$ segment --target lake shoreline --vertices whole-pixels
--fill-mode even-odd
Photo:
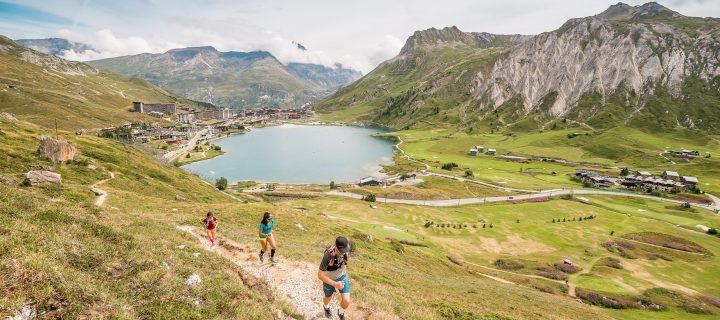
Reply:
[[[179,167],[207,181],[212,182],[221,177],[228,179],[232,185],[250,181],[263,185],[270,184],[295,185],[300,186],[327,185],[331,181],[338,183],[354,183],[367,176],[382,178],[387,176],[383,171],[384,167],[394,165],[394,160],[397,153],[396,138],[381,135],[392,131],[379,126],[360,126],[341,124],[290,122],[282,122],[258,127],[252,126],[243,131],[208,140],[222,146],[224,153],[211,158],[190,162]],[[264,130],[273,130],[273,128],[283,128],[297,131],[291,133],[302,137],[289,137],[286,132],[263,132],[262,136],[253,135]],[[252,159],[252,155],[259,157],[270,149],[279,149],[293,150],[286,153],[273,154],[261,159]],[[269,135],[275,136],[266,144],[251,141],[264,138]],[[226,141],[238,136],[253,137],[252,140]],[[288,138],[303,146],[285,145]],[[333,140],[329,146],[322,142],[323,138]],[[319,128],[328,128],[321,131],[316,129],[308,131],[301,128]],[[273,167],[267,168],[265,162],[273,163]],[[262,177],[266,172],[274,177]],[[288,155],[294,156],[292,160],[288,160]],[[362,130],[369,131],[364,136]],[[245,168],[254,166],[256,170]],[[320,162],[323,164],[311,163],[307,162]],[[244,151],[241,148],[251,148]]]

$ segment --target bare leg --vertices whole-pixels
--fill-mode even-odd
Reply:
[[[210,229],[210,232],[212,236],[213,243],[217,240],[216,235],[216,229],[212,229],[211,231]]]
[[[211,231],[210,229],[206,229],[206,234],[207,232],[208,239],[211,243],[211,246],[214,242]]]
[[[351,302],[350,295],[350,293],[342,293],[340,294],[341,300],[340,305],[343,309],[347,309],[349,306]]]
[[[272,249],[274,250],[276,249],[276,245],[275,240],[273,235],[272,235],[268,237],[268,242],[269,242]]]
[[[323,301],[324,305],[329,305],[332,299],[332,296],[328,297],[325,297],[323,294]]]

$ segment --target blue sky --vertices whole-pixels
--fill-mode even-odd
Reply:
[[[415,31],[432,27],[440,28],[455,25],[465,31],[535,34],[556,29],[568,19],[593,15],[603,11],[618,0],[365,0],[361,1],[317,0],[300,1],[296,0],[127,0],[120,1],[99,0],[0,0],[0,33],[14,39],[25,38],[63,37],[75,41],[88,43],[99,52],[65,56],[70,59],[84,60],[146,52],[161,52],[178,47],[212,45],[223,51],[268,50],[284,62],[309,62],[330,65],[336,62],[367,72],[381,62],[397,54],[407,38]],[[661,0],[657,2],[685,15],[720,17],[720,0]],[[310,50],[302,53],[292,45],[292,41],[300,42]],[[628,0],[628,4],[637,5],[646,1]]]

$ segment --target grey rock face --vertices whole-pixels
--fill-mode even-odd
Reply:
[[[689,75],[694,75],[707,82],[720,74],[720,60],[718,56],[719,34],[705,34],[694,38],[673,26],[666,24],[628,23],[629,30],[618,30],[611,21],[596,17],[571,20],[558,31],[545,33],[523,42],[511,50],[507,56],[498,60],[488,74],[478,73],[476,96],[484,107],[495,109],[517,95],[522,96],[525,112],[529,113],[537,108],[547,94],[557,91],[557,98],[549,111],[552,116],[566,114],[586,92],[597,92],[606,96],[621,87],[634,91],[640,98],[653,93],[657,86],[665,87],[674,97],[680,97],[682,85]]]
[[[53,183],[58,185],[62,184],[62,179],[60,174],[58,173],[47,171],[30,171],[24,174],[24,178],[23,185],[28,186],[34,186],[45,183]]]

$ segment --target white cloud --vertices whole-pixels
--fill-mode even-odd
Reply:
[[[66,51],[64,58],[72,60],[84,61],[124,55],[135,54],[143,52],[151,52],[156,50],[144,38],[135,36],[123,38],[116,37],[110,29],[103,29],[90,34],[77,33],[66,29],[62,29],[58,31],[58,35],[71,41],[88,44],[97,51],[90,50],[85,52],[80,53],[72,51]]]

